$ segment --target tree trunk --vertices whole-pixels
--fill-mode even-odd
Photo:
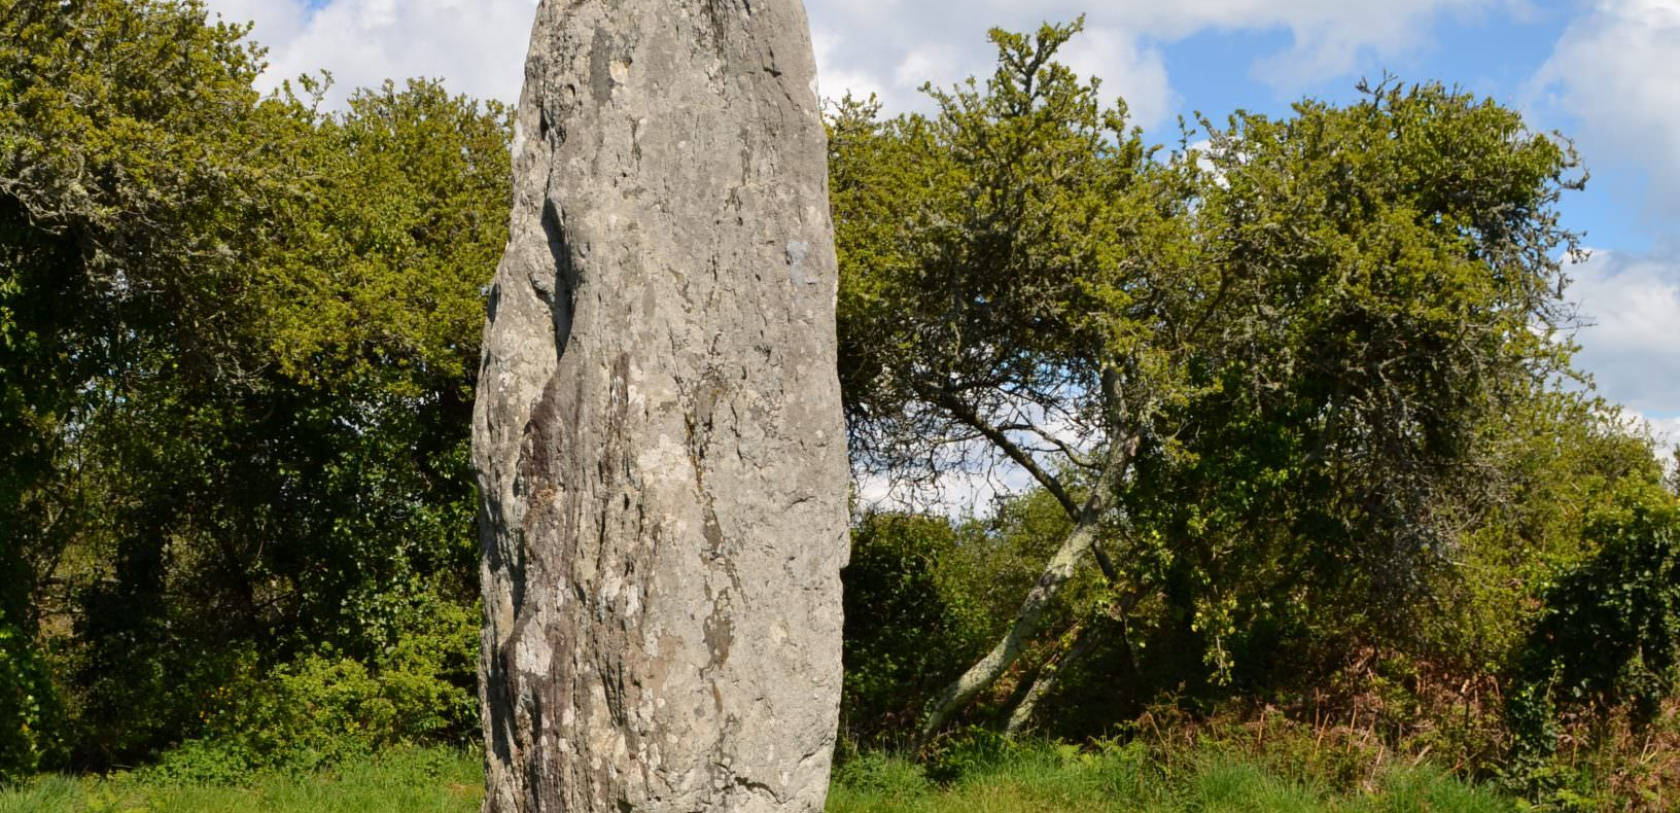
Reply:
[[[1046,565],[1038,581],[1029,592],[1010,627],[990,651],[943,691],[929,707],[918,735],[921,742],[927,743],[954,714],[990,686],[1013,665],[1028,642],[1041,631],[1044,611],[1074,573],[1081,559],[1093,549],[1112,495],[1138,445],[1134,438],[1115,444],[1104,472],[1084,504],[1079,521]]]
[[[486,625],[481,666],[488,772],[485,811],[820,811],[825,798],[841,685],[840,569],[847,558],[847,470],[835,359],[835,259],[827,199],[826,150],[805,16],[797,0],[545,0],[538,10],[515,140],[515,185],[510,241],[492,289],[473,432],[480,487]]]
[[[1026,730],[1031,723],[1040,703],[1055,687],[1059,677],[1064,670],[1086,657],[1095,647],[1099,639],[1099,627],[1102,619],[1093,619],[1075,632],[1075,641],[1068,650],[1044,665],[1012,711],[1006,725],[1006,733],[1015,736]]]

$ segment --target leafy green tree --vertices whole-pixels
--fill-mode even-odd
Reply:
[[[1390,86],[1368,88],[1363,101],[1343,109],[1305,101],[1284,121],[1239,113],[1224,130],[1211,128],[1207,176],[1195,208],[1198,257],[1221,268],[1220,293],[1231,305],[1220,328],[1227,336],[1194,354],[1199,394],[1165,415],[1174,443],[1142,462],[1128,502],[1133,518],[1171,548],[1171,565],[1150,576],[1164,586],[1186,640],[1198,641],[1215,678],[1229,681],[1236,658],[1275,663],[1281,640],[1322,640],[1328,626],[1350,643],[1405,645],[1437,600],[1473,530],[1493,519],[1492,509],[1510,502],[1515,473],[1507,446],[1529,433],[1552,434],[1552,419],[1515,422],[1513,416],[1576,403],[1550,391],[1568,372],[1568,346],[1549,335],[1564,316],[1559,250],[1573,250],[1575,237],[1559,229],[1552,205],[1574,182],[1567,147],[1526,130],[1516,112],[1437,86]]]
[[[11,626],[12,646],[32,648],[49,583],[72,542],[91,524],[87,469],[101,462],[80,446],[92,431],[93,415],[129,397],[128,386],[164,364],[202,374],[230,338],[225,314],[238,313],[239,289],[207,295],[211,282],[235,269],[227,250],[251,201],[270,184],[239,155],[239,145],[248,144],[260,53],[241,42],[241,29],[205,25],[202,8],[191,4],[101,1],[49,4],[9,0],[0,4],[0,419],[0,528],[4,528],[4,615]]]
[[[86,593],[82,634],[89,698],[86,719],[135,742],[110,746],[112,754],[181,736],[204,700],[156,691],[196,665],[178,662],[183,637],[216,652],[238,651],[237,641],[280,640],[263,661],[269,664],[325,644],[367,664],[394,646],[414,602],[436,594],[470,606],[474,594],[471,480],[466,445],[485,276],[504,241],[508,167],[506,111],[450,96],[434,83],[353,94],[348,112],[328,115],[295,98],[268,102],[264,113],[278,119],[265,135],[279,156],[298,165],[260,240],[242,247],[261,304],[247,318],[253,337],[227,360],[257,373],[214,388],[162,374],[109,423],[124,473],[145,472],[126,517],[127,543],[144,557]],[[471,692],[470,676],[457,676],[457,691]],[[220,681],[204,673],[198,694]]]
[[[1241,600],[1228,586],[1253,565],[1272,571],[1276,582],[1305,579],[1380,614],[1415,599],[1473,516],[1476,495],[1498,481],[1483,464],[1487,425],[1567,372],[1567,347],[1547,338],[1561,316],[1559,252],[1575,248],[1552,206],[1574,182],[1569,148],[1526,129],[1516,112],[1437,85],[1380,85],[1346,108],[1304,101],[1285,119],[1238,113],[1225,128],[1208,127],[1209,146],[1157,159],[1125,125],[1123,107],[1102,107],[1097,90],[1052,59],[1078,25],[1045,27],[1032,37],[994,31],[1000,65],[990,80],[932,93],[938,113],[881,121],[872,105],[843,101],[833,122],[835,206],[842,270],[842,361],[858,461],[865,468],[959,469],[978,453],[1018,464],[1063,506],[1072,526],[998,644],[930,706],[924,737],[1009,669],[1045,627],[1045,610],[1091,552],[1112,581],[1126,579],[1103,555],[1115,546],[1164,545],[1170,556],[1127,555],[1129,562],[1171,562],[1152,584],[1169,593],[1216,675],[1230,672],[1229,638]]]
[[[213,23],[199,0],[94,0],[49,4],[0,1],[0,326],[0,523],[7,535],[4,615],[32,645],[39,629],[61,643],[60,677],[76,720],[76,759],[93,767],[140,758],[198,731],[217,690],[251,667],[266,671],[325,644],[374,670],[429,601],[472,607],[471,488],[465,446],[486,279],[504,240],[509,171],[507,110],[450,95],[432,81],[357,92],[344,113],[321,111],[322,80],[308,78],[267,99],[251,88],[263,58],[243,28]],[[470,677],[438,661],[459,695],[470,694]]]
[[[973,82],[949,92],[931,91],[942,112],[880,122],[872,105],[843,101],[833,124],[831,171],[843,279],[840,306],[843,387],[848,394],[855,459],[866,468],[899,469],[920,464],[929,471],[968,466],[974,453],[998,453],[1026,469],[1061,505],[1074,526],[1020,611],[1020,620],[976,668],[939,701],[928,728],[990,684],[1024,650],[1057,592],[1092,545],[1139,442],[1138,420],[1166,395],[1145,372],[1166,362],[1147,325],[1150,316],[1127,288],[1136,267],[1122,257],[1116,235],[1150,231],[1166,204],[1131,190],[1146,158],[1137,134],[1126,130],[1123,110],[1102,109],[1094,89],[1049,57],[1077,28],[1047,26],[1033,38],[994,31],[1001,66],[983,89]],[[1060,438],[1061,433],[1082,437],[1083,449]]]

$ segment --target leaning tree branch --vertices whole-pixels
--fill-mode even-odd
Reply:
[[[1070,519],[1077,523],[1081,520],[1082,510],[1058,478],[1046,471],[1026,449],[1009,438],[1004,429],[987,422],[971,407],[951,393],[943,390],[931,393],[930,400],[944,408],[955,418],[991,442],[1025,470],[1058,501]],[[1091,548],[1099,568],[1109,583],[1118,583],[1120,577],[1117,568],[1109,555],[1100,544],[1093,542]],[[1090,467],[1089,462],[1072,450],[1070,446],[1036,425],[1027,425],[1023,427],[1053,442],[1077,465]]]
[[[1026,471],[1056,499],[1071,519],[1079,520],[1081,510],[1058,478],[1043,468],[1033,456],[1009,438],[1005,432],[985,420],[970,406],[948,391],[940,390],[930,394],[930,399],[937,405],[948,411],[950,415],[980,434]]]
[[[1085,468],[1096,468],[1095,464],[1087,458],[1071,444],[1055,436],[1048,431],[1037,425],[1033,425],[1026,428],[1048,442],[1054,445],[1076,465]]]
[[[1006,734],[1015,735],[1027,728],[1041,702],[1053,689],[1064,670],[1087,656],[1096,646],[1100,639],[1100,619],[1096,619],[1080,626],[1073,632],[1074,642],[1069,649],[1043,666],[1012,712],[1006,725]]]
[[[1079,520],[1046,566],[1034,587],[1030,590],[1010,628],[989,652],[942,692],[929,707],[918,735],[919,741],[925,743],[959,710],[1003,675],[1019,657],[1027,643],[1041,631],[1046,609],[1073,574],[1080,559],[1094,548],[1103,518],[1110,506],[1110,497],[1115,491],[1138,446],[1137,435],[1115,442],[1110,448],[1107,467],[1079,512]]]
[[[1137,660],[1136,651],[1127,631],[1127,619],[1143,597],[1140,592],[1134,591],[1118,600],[1111,601],[1074,629],[1072,645],[1064,652],[1055,656],[1041,667],[1033,682],[1012,711],[1005,732],[1015,736],[1030,725],[1040,703],[1054,688],[1060,677],[1070,667],[1090,654],[1109,628],[1108,621],[1117,623],[1135,668]]]

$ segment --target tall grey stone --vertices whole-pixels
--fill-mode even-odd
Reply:
[[[823,806],[839,701],[841,625],[839,570],[846,560],[846,465],[835,361],[836,268],[827,198],[826,151],[805,17],[798,0],[544,0],[537,12],[515,142],[515,183],[510,241],[491,292],[474,430],[474,456],[480,479],[485,609],[481,688],[487,743],[489,811],[818,811]]]

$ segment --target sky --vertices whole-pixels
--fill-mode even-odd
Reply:
[[[1123,97],[1152,142],[1176,144],[1179,118],[1200,112],[1217,121],[1236,109],[1283,115],[1302,97],[1351,102],[1358,79],[1392,73],[1407,82],[1437,80],[1488,96],[1522,111],[1533,130],[1560,132],[1574,140],[1592,177],[1585,192],[1567,194],[1561,205],[1564,226],[1583,233],[1592,258],[1568,269],[1574,281],[1568,291],[1588,323],[1577,333],[1579,366],[1593,375],[1600,393],[1668,437],[1680,441],[1680,0],[1013,0],[807,0],[823,96],[876,93],[889,111],[928,110],[923,82],[945,85],[990,71],[994,54],[985,33],[993,25],[1022,31],[1085,14],[1086,30],[1063,53],[1076,71],[1101,78],[1104,95]],[[413,76],[439,77],[456,92],[514,101],[517,97],[536,0],[206,0],[209,7],[229,20],[254,22],[253,38],[269,47],[266,86],[306,72],[331,70],[338,102],[352,88]]]

